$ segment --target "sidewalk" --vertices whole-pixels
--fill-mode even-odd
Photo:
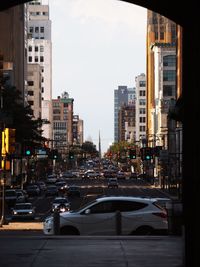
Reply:
[[[41,230],[42,232],[43,227],[43,223],[41,222],[9,222],[8,224],[4,224],[1,228],[0,226],[0,231],[9,230],[17,230],[15,231],[24,230]]]
[[[46,266],[51,267],[183,267],[183,243],[181,237],[169,236],[104,236],[100,237],[82,236],[44,236],[43,234],[29,235],[30,232],[26,232],[10,235],[5,233],[1,235],[0,231],[0,248],[1,267],[42,267]]]

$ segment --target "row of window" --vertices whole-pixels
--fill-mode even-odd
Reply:
[[[36,12],[30,12],[30,15],[33,16],[42,16],[40,15],[47,16],[48,14],[49,13],[44,11],[42,12],[38,11]]]
[[[43,52],[44,52],[44,46],[40,45],[40,47],[36,46],[35,47],[31,46],[28,47],[28,51],[31,52],[33,51],[33,47],[35,52],[40,52],[38,51]]]
[[[31,33],[35,33],[33,32],[37,33],[41,32],[39,33],[44,33],[44,27],[43,26],[41,27],[37,27],[39,26],[34,27],[30,26],[32,27],[29,27],[29,32]]]
[[[33,57],[31,56],[28,57],[28,62],[40,62],[44,62],[44,56],[39,56],[41,57],[36,56],[34,57],[34,61],[33,61]]]

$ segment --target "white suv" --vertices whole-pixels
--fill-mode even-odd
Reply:
[[[136,197],[117,196],[105,197],[99,198],[92,202],[87,204],[75,211],[64,212],[60,214],[60,234],[67,235],[116,235],[116,224],[117,214],[121,214],[121,235],[140,234],[148,234],[163,233],[167,233],[168,227],[167,215],[166,211],[156,204],[155,199],[140,198]],[[47,217],[43,224],[43,230],[44,234],[50,235],[54,234],[54,222],[53,217]]]

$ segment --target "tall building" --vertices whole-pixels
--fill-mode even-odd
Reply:
[[[154,109],[152,109],[151,118],[153,135],[149,137],[149,141],[152,140],[153,144],[152,146],[162,146],[166,149],[168,146],[167,142],[169,138],[168,125],[168,115],[170,107],[175,101],[177,97],[176,82],[176,46],[173,44],[161,43],[157,43],[152,45],[152,49],[154,56],[154,94],[155,98],[154,103]]]
[[[41,0],[27,3],[28,19],[28,64],[39,64],[41,68],[41,75],[42,107],[42,120],[49,122],[43,125],[43,136],[50,140],[52,139],[52,108],[51,104],[52,96],[52,54],[51,31],[51,21],[49,18],[49,5],[43,5]]]
[[[148,10],[147,17],[147,44],[146,48],[147,56],[147,74],[146,72],[147,78],[147,130],[147,139],[149,134],[153,134],[153,123],[151,113],[152,115],[152,111],[155,107],[155,100],[154,102],[155,97],[154,92],[155,92],[154,88],[155,84],[154,77],[154,53],[152,49],[152,44],[156,43],[160,43],[175,44],[176,42],[177,35],[176,30],[176,24],[172,21],[165,17],[159,14],[152,11]]]
[[[142,145],[146,138],[146,77],[144,73],[142,73],[135,78],[136,90],[136,140],[142,147]]]
[[[31,106],[34,118],[35,119],[41,118],[42,110],[41,111],[41,106],[42,100],[41,102],[42,97],[41,84],[41,78],[42,74],[41,72],[41,68],[39,64],[28,64],[27,79],[27,100],[29,105]]]
[[[4,65],[4,75],[9,76],[10,78],[10,84],[15,87],[21,92],[23,101],[25,98],[26,88],[25,84],[26,78],[26,68],[27,70],[26,61],[26,41],[25,43],[26,37],[26,14],[25,10],[26,6],[22,4],[23,5],[18,5],[10,8],[4,11],[0,11],[0,53],[3,57]]]
[[[127,105],[125,104],[121,106],[119,110],[119,116],[118,114],[119,120],[118,124],[119,132],[119,141],[126,141],[130,143],[134,142],[135,140],[135,106],[136,105],[132,104]]]
[[[119,111],[121,106],[125,105],[134,104],[135,102],[135,88],[129,88],[126,86],[118,86],[118,89],[114,90],[114,142],[118,142],[119,140]]]
[[[82,121],[79,117],[79,115],[73,115],[73,144],[76,145],[82,145],[83,143],[83,119]]]
[[[69,94],[65,91],[63,94],[56,99],[52,99],[53,113],[53,148],[58,149],[58,151],[62,154],[67,154],[70,145],[73,145],[73,104],[74,100],[73,98],[69,98]]]

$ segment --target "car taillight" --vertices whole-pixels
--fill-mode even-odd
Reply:
[[[167,218],[167,214],[163,212],[153,212],[152,214],[159,217],[163,218]]]

